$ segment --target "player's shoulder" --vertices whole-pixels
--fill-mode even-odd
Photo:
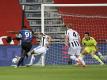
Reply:
[[[74,31],[77,35],[79,33],[77,31],[72,29],[68,29],[67,32],[69,33],[73,33]]]
[[[74,30],[72,29],[68,29],[67,32],[72,32]]]
[[[49,35],[44,35],[48,38],[51,38],[51,36]]]
[[[82,40],[86,40],[84,36],[82,39]]]
[[[94,40],[94,37],[90,37],[91,40]]]
[[[29,29],[21,29],[23,30],[19,30],[22,31],[32,31]]]

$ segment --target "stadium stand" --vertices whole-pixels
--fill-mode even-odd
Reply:
[[[0,19],[1,17],[0,22],[0,34],[1,38],[3,36],[13,36],[13,37],[16,35],[9,34],[8,31],[17,31],[21,29],[22,21],[21,22],[22,18],[21,20],[22,16],[21,17],[22,13],[21,5],[20,5],[18,0],[11,0],[8,4],[8,0],[1,0],[0,3],[1,4],[0,7]],[[25,25],[30,28],[29,25],[28,21],[25,19]],[[17,40],[16,42],[15,40],[15,44],[18,44]],[[6,43],[7,45],[7,43],[3,41],[5,46]]]

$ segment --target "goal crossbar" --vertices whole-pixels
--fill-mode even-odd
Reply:
[[[74,7],[72,6],[77,7],[75,6],[80,7],[88,6],[86,7],[91,6],[89,7],[94,6],[107,6],[107,4],[105,3],[103,4],[42,4],[42,6],[50,6],[57,7],[66,6],[70,6]]]

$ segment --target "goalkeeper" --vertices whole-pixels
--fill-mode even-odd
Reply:
[[[95,58],[102,66],[104,64],[100,58],[96,55],[97,50],[98,51],[97,47],[97,43],[95,39],[94,38],[90,36],[89,32],[85,32],[84,37],[82,40],[82,42],[83,48],[80,56],[83,60],[84,55],[90,54],[92,57],[93,58]]]

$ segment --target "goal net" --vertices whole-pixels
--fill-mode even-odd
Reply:
[[[68,58],[67,49],[68,48],[64,47],[64,39],[66,28],[65,29],[64,24],[71,24],[73,25],[73,29],[77,31],[80,35],[82,40],[84,32],[89,32],[91,35],[92,36],[96,39],[98,43],[99,50],[105,57],[107,54],[107,4],[42,4],[41,7],[41,32],[45,33],[46,34],[51,35],[53,39],[52,44],[47,52],[45,62],[47,64],[67,64]],[[88,64],[97,64],[98,62],[90,57],[91,56],[86,56],[85,58],[85,62]]]

